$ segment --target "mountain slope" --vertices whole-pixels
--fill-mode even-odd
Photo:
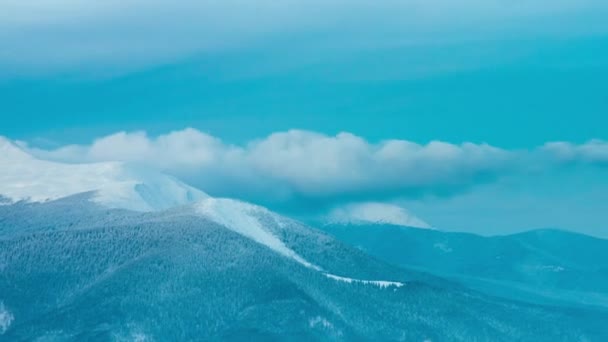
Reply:
[[[105,209],[83,199],[83,195],[45,203],[22,203],[0,207],[0,301],[13,320],[0,339],[15,341],[42,339],[55,340],[233,340],[352,340],[462,341],[479,340],[506,341],[603,340],[608,334],[601,327],[608,314],[591,310],[562,310],[525,305],[484,296],[443,280],[421,273],[389,266],[320,232],[257,207],[246,207],[240,213],[251,223],[282,242],[281,250],[236,228],[230,220],[218,223],[217,211],[201,213],[201,203],[160,212],[144,213]],[[74,211],[67,217],[62,209],[69,207],[87,214],[80,221]],[[384,284],[346,279],[390,281],[395,283]],[[29,216],[23,227],[13,218]],[[221,204],[239,207],[241,203]],[[305,263],[292,256],[297,254]]]
[[[578,234],[554,230],[542,230],[507,236],[486,237],[463,233],[455,233],[380,225],[355,226],[327,225],[323,229],[340,240],[357,247],[381,259],[396,265],[418,269],[459,281],[468,286],[499,296],[540,303],[575,305],[588,305],[608,307],[608,265],[605,261],[608,257],[608,241]]]

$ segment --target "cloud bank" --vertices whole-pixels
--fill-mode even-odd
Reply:
[[[216,137],[191,128],[156,136],[150,136],[144,132],[120,132],[99,138],[86,145],[69,145],[54,149],[41,149],[28,146],[26,142],[19,142],[22,148],[41,159],[72,163],[122,161],[160,170],[176,177],[214,196],[233,197],[287,210],[326,211],[350,203],[368,203],[454,196],[468,192],[473,188],[523,173],[540,176],[543,171],[573,164],[608,166],[608,143],[596,139],[580,145],[566,142],[551,142],[530,150],[507,150],[489,145],[466,142],[459,144],[436,141],[420,144],[405,140],[388,140],[372,142],[350,133],[330,135],[310,131],[294,130],[280,132],[240,145],[229,144]],[[373,215],[375,209],[386,211],[390,208],[367,205]]]
[[[596,139],[583,144],[578,145],[568,142],[554,142],[548,143],[543,146],[542,150],[549,154],[558,161],[569,164],[591,164],[601,166],[608,167],[608,142],[606,141]]]
[[[217,138],[192,128],[150,138],[145,132],[121,132],[97,139],[89,145],[71,145],[52,150],[28,148],[26,143],[20,143],[37,157],[50,160],[74,163],[108,161],[123,161],[153,167],[178,177],[212,195],[237,197],[264,202],[285,202],[294,201],[331,204],[345,199],[380,200],[397,197],[444,196],[462,191],[478,184],[494,180],[512,169],[516,154],[490,145],[469,143],[455,144],[433,141],[423,145],[404,140],[389,140],[373,143],[350,133],[340,133],[334,136],[309,131],[293,130],[276,133],[240,146],[228,144]]]

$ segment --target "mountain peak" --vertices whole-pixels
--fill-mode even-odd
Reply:
[[[384,224],[408,227],[421,228],[428,229],[433,228],[428,223],[417,217],[412,214],[404,208],[400,206],[392,204],[375,202],[365,202],[363,203],[354,203],[333,209],[326,218],[327,223],[332,224],[352,224],[356,225],[375,224]]]
[[[44,202],[86,192],[95,192],[92,201],[107,207],[143,211],[154,211],[194,202],[207,197],[205,193],[189,186],[169,176],[142,168],[138,168],[119,162],[113,162],[78,164],[69,164],[37,159],[6,138],[0,137],[0,161],[3,165],[0,169],[0,197],[7,199],[9,204],[20,201],[33,202]]]

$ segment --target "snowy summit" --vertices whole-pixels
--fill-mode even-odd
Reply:
[[[374,224],[385,224],[408,227],[431,229],[431,225],[410,213],[404,208],[397,205],[384,203],[372,202],[366,202],[364,203],[355,203],[333,209],[326,218],[326,222],[330,224],[340,224],[344,225],[349,224],[357,225]]]
[[[130,166],[121,162],[112,162],[81,164],[67,164],[38,159],[7,139],[0,137],[0,202],[14,203],[19,201],[34,202],[44,202],[86,192],[94,192],[92,201],[110,208],[118,208],[139,211],[154,211],[194,202],[209,197],[204,193],[169,176],[141,168]]]

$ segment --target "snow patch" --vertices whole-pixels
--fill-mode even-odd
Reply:
[[[130,332],[126,335],[122,335],[114,334],[113,339],[116,342],[153,342],[154,340],[155,339],[142,332],[138,331],[134,332]]]
[[[320,326],[326,329],[330,329],[334,327],[334,326],[331,322],[324,318],[320,316],[319,316],[312,318],[308,321],[308,325],[312,328],[314,328],[318,326]]]
[[[213,198],[209,197],[197,203],[196,208],[197,212],[201,215],[244,236],[249,238],[258,243],[264,245],[282,255],[293,259],[303,265],[309,268],[320,270],[320,268],[307,261],[284,244],[280,239],[264,228],[264,224],[275,224],[279,226],[283,225],[281,217],[262,207],[231,199]],[[262,219],[268,221],[263,224]]]
[[[330,224],[352,224],[356,225],[373,224],[388,224],[392,225],[410,227],[430,229],[430,225],[424,221],[410,213],[406,209],[396,205],[384,203],[370,202],[354,203],[333,209],[329,214],[325,220]]]
[[[337,281],[351,284],[355,283],[367,285],[372,285],[377,286],[381,288],[387,288],[393,286],[399,288],[404,286],[404,283],[390,281],[374,280],[365,280],[343,277],[327,273],[323,273],[326,277]]]
[[[119,162],[112,162],[81,164],[68,164],[36,159],[6,139],[0,137],[0,195],[3,199],[0,204],[9,204],[21,201],[32,202],[44,202],[86,192],[94,192],[92,201],[110,208],[118,208],[139,211],[151,211],[165,209],[193,202],[208,197],[206,194],[171,177],[142,168],[138,168]]]
[[[444,253],[450,253],[454,250],[445,243],[435,243],[433,246],[434,248],[439,250]]]
[[[309,327],[312,329],[317,329],[319,328],[325,331],[325,333],[329,333],[335,336],[336,337],[341,337],[343,336],[343,332],[335,327],[334,324],[325,318],[321,316],[315,316],[317,317],[310,318],[309,321]]]
[[[145,334],[139,333],[137,333],[133,335],[133,342],[143,342],[150,341]]]
[[[309,322],[309,327],[314,328],[319,326],[325,329],[333,329],[334,325],[326,319],[320,316],[316,316],[316,317],[310,319]]]
[[[3,335],[9,328],[14,320],[14,317],[12,313],[7,309],[2,301],[0,301],[0,335]]]
[[[396,287],[401,287],[405,284],[397,282],[376,280],[365,280],[343,277],[324,272],[321,268],[309,262],[300,256],[294,251],[285,245],[280,239],[264,227],[271,225],[275,225],[282,228],[285,224],[284,218],[262,207],[240,201],[231,199],[213,198],[209,197],[197,203],[195,207],[198,214],[259,243],[286,257],[290,258],[309,268],[322,272],[327,277],[334,280],[349,283],[357,283],[377,286],[381,288]]]

